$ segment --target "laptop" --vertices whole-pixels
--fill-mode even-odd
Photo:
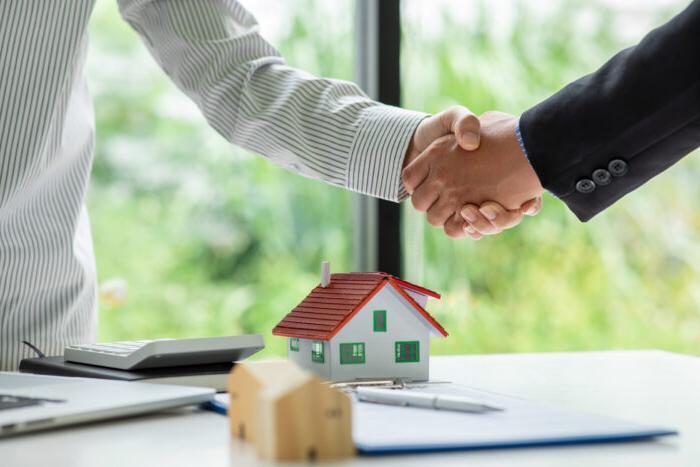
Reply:
[[[61,426],[139,414],[205,402],[213,398],[215,393],[214,389],[119,381],[0,372],[0,437]]]

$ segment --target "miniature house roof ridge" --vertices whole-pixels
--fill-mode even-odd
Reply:
[[[382,272],[363,272],[359,273],[356,272],[352,273],[335,273],[331,274],[331,283],[335,277],[343,279],[347,281],[370,282],[374,281],[368,281],[368,277],[373,277],[390,278],[394,280],[402,286],[413,290],[417,292],[433,298],[440,299],[441,295],[438,293],[429,289],[399,278],[390,274]]]
[[[444,337],[448,336],[447,332],[435,319],[408,294],[404,291],[401,282],[392,278],[388,282],[392,285],[399,294],[416,309],[423,318],[431,325],[433,329],[437,331],[440,335]]]
[[[386,284],[391,284],[404,300],[415,309],[425,323],[431,326],[438,335],[447,336],[447,332],[434,318],[407,293],[405,289],[410,290],[429,297],[440,298],[440,294],[382,272],[372,272],[368,273],[331,273],[331,280],[325,288],[319,283],[303,301],[282,319],[272,331],[273,335],[316,340],[331,340]]]

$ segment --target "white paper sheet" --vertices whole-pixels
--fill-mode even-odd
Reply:
[[[663,435],[674,434],[674,430],[652,427],[596,415],[577,412],[452,384],[431,384],[421,387],[404,390],[461,396],[490,405],[501,407],[503,411],[476,414],[393,406],[354,401],[353,410],[353,434],[356,445],[362,452],[371,453],[480,448],[560,444],[637,439]]]

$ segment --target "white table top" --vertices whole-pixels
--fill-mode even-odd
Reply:
[[[682,435],[649,442],[478,451],[378,457],[359,457],[337,464],[345,466],[368,465],[395,466],[455,465],[484,466],[568,466],[699,466],[700,459],[700,358],[657,351],[557,353],[438,357],[431,358],[431,379],[451,381],[506,394],[649,424],[679,429]],[[187,466],[201,467],[271,465],[257,460],[251,446],[230,438],[227,418],[210,412],[185,409],[169,413],[96,423],[0,440],[0,464],[4,467],[30,467]]]

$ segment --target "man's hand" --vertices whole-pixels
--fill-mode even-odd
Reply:
[[[480,121],[469,109],[459,106],[454,106],[444,111],[427,118],[420,123],[415,131],[404,160],[403,168],[410,164],[437,139],[446,135],[453,135],[461,148],[467,151],[475,150],[479,147],[480,139]]]
[[[449,219],[444,227],[449,236],[456,238],[464,236],[477,240],[486,235],[495,235],[520,223],[525,215],[534,216],[538,214],[542,205],[542,197],[537,197],[526,202],[518,210],[507,210],[497,203],[488,201],[479,206],[468,204],[461,209],[460,214],[463,219],[461,234],[458,229],[461,220],[456,216],[453,224]]]
[[[412,194],[412,203],[417,210],[427,212],[428,222],[434,226],[444,226],[447,234],[451,236],[464,236],[464,221],[459,213],[464,205],[469,203],[479,205],[488,201],[495,201],[510,211],[520,211],[524,203],[538,198],[544,192],[537,176],[519,147],[515,134],[516,118],[507,114],[491,112],[481,116],[480,145],[477,150],[466,152],[458,143],[454,135],[444,136],[438,139],[403,169],[403,180],[407,191]]]

